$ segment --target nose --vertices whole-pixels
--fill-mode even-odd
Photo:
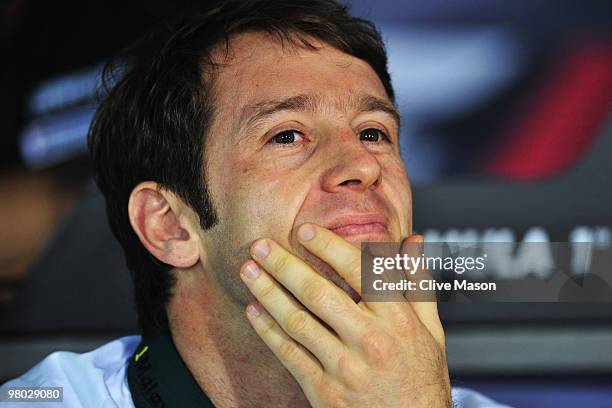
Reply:
[[[380,184],[382,176],[381,166],[376,156],[360,141],[358,136],[351,132],[351,134],[336,138],[330,142],[329,151],[325,162],[327,168],[322,177],[322,188],[326,191],[332,193],[345,191],[348,189],[356,191],[375,190]]]

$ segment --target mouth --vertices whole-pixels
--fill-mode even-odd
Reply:
[[[378,240],[387,238],[389,234],[387,218],[382,214],[376,212],[371,214],[350,214],[339,217],[329,223],[326,227],[338,235],[350,241],[359,240]]]

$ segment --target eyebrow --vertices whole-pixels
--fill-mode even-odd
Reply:
[[[302,112],[315,112],[321,105],[320,99],[304,94],[298,95],[278,100],[268,100],[259,102],[245,107],[242,112],[240,121],[246,128],[264,119],[277,113],[285,111]],[[345,109],[360,112],[382,112],[391,116],[396,123],[398,130],[400,126],[400,116],[399,112],[393,104],[386,100],[370,95],[362,95],[351,98],[340,105]]]

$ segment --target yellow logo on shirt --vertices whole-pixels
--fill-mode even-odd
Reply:
[[[145,346],[139,353],[135,354],[135,361],[137,362],[144,353],[148,350],[148,346]]]

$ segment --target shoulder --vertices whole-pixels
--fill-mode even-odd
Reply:
[[[74,408],[79,407],[128,407],[133,405],[127,384],[126,372],[128,360],[133,353],[140,341],[140,336],[128,336],[110,342],[90,352],[81,354],[60,351],[51,354],[23,375],[2,385],[0,389],[11,387],[63,387],[63,406]],[[42,408],[47,404],[37,402],[36,406]],[[58,404],[49,403],[50,407]]]

